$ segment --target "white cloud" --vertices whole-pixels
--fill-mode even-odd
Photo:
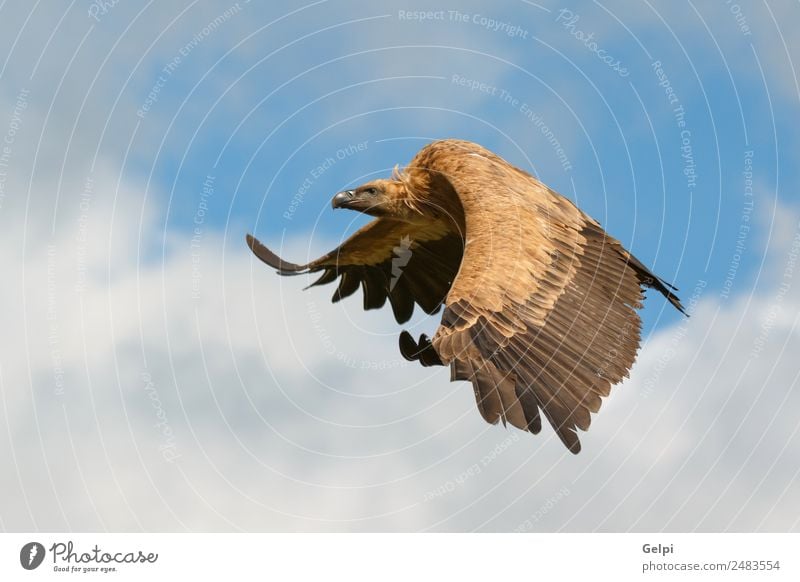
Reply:
[[[3,348],[3,409],[8,415],[8,434],[0,435],[0,457],[5,467],[0,515],[5,529],[73,529],[416,530],[420,529],[655,530],[796,530],[792,511],[797,496],[797,470],[790,461],[798,455],[796,369],[790,356],[800,348],[796,316],[800,298],[795,284],[779,295],[780,268],[770,286],[721,306],[711,290],[701,289],[693,318],[655,334],[642,351],[630,381],[616,388],[584,439],[584,451],[576,458],[566,452],[548,429],[538,438],[483,424],[467,384],[450,384],[447,371],[406,365],[397,352],[395,327],[386,312],[361,313],[358,298],[329,305],[330,288],[300,292],[302,278],[279,278],[251,258],[239,238],[226,242],[215,232],[204,232],[200,249],[200,300],[192,299],[192,257],[186,240],[170,245],[165,263],[134,261],[139,224],[124,219],[140,210],[123,205],[112,223],[108,207],[93,207],[89,229],[97,245],[109,236],[98,225],[114,226],[114,239],[127,241],[127,256],[108,283],[106,268],[120,256],[106,246],[88,256],[90,276],[81,293],[76,292],[76,241],[68,234],[53,242],[57,260],[39,255],[22,263],[4,250],[12,284],[3,287],[2,304],[17,306]],[[794,237],[780,236],[769,252],[785,267]],[[57,359],[63,369],[63,394],[55,386]],[[152,219],[142,224],[142,239],[154,236]],[[302,243],[285,249],[287,256],[303,256]],[[391,370],[360,369],[383,361]],[[180,457],[169,463],[159,446]],[[761,335],[764,348],[752,355]]]
[[[3,211],[5,284],[0,288],[5,333],[0,338],[0,414],[8,430],[1,431],[0,526],[7,530],[277,530],[512,530],[782,530],[797,529],[794,513],[798,496],[797,373],[791,355],[798,352],[796,275],[786,293],[778,295],[799,222],[796,212],[781,208],[781,227],[771,239],[764,284],[749,292],[737,278],[738,295],[722,304],[711,288],[704,290],[692,319],[658,331],[643,349],[630,381],[617,388],[583,439],[584,451],[576,458],[566,452],[547,428],[538,438],[483,424],[467,384],[450,384],[448,371],[407,365],[398,355],[397,330],[388,312],[362,313],[355,297],[335,306],[328,303],[332,288],[299,291],[306,281],[279,278],[250,258],[239,233],[228,238],[206,229],[195,273],[187,237],[161,230],[164,194],[154,185],[143,200],[144,185],[127,177],[119,183],[121,153],[103,149],[94,172],[94,196],[84,209],[80,196],[120,79],[101,77],[90,100],[91,115],[81,115],[79,105],[115,30],[109,21],[87,40],[89,63],[74,68],[46,125],[45,112],[70,53],[64,45],[43,60],[14,154]],[[43,35],[33,30],[8,70],[11,89],[25,84],[26,67]],[[127,63],[152,34],[123,41],[119,58]],[[217,12],[204,8],[171,41],[176,43]],[[115,114],[113,135],[129,135],[136,120]],[[447,28],[447,41],[457,45],[481,30]],[[496,80],[497,70],[476,64],[471,70],[488,82]],[[307,247],[300,240],[290,243],[286,256],[305,257]],[[2,109],[10,114],[16,93],[8,89]],[[124,95],[129,110],[140,104],[139,92]],[[201,296],[193,300],[192,283],[199,272]],[[155,63],[174,52],[171,44],[153,57]],[[376,104],[392,91],[369,93]],[[31,24],[50,31],[53,24],[32,19]],[[53,232],[54,197],[61,198]],[[413,60],[389,72],[416,66]],[[369,369],[374,362],[391,370]]]

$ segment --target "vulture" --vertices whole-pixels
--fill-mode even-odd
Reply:
[[[569,451],[577,454],[581,447],[577,430],[586,431],[612,386],[628,376],[640,343],[641,321],[637,311],[642,305],[645,288],[655,288],[677,309],[685,313],[673,287],[658,277],[577,206],[529,174],[476,143],[448,138],[425,145],[402,172],[396,167],[390,179],[378,179],[333,196],[332,207],[350,209],[376,217],[335,249],[304,265],[284,261],[249,234],[246,240],[254,255],[281,274],[322,273],[311,286],[339,282],[332,299],[335,303],[362,288],[364,309],[379,309],[388,301],[398,324],[408,322],[416,304],[429,315],[442,311],[441,322],[432,339],[423,334],[417,342],[406,330],[399,335],[399,350],[405,358],[425,366],[449,366],[451,379],[471,382],[480,414],[489,423],[503,422],[537,435],[542,429],[542,414]]]

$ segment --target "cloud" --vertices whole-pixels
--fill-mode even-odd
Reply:
[[[188,107],[192,114],[176,123],[166,162],[153,152],[179,105],[219,52],[245,36],[260,20],[236,17],[203,43],[141,125],[136,114],[163,64],[219,13],[220,5],[198,6],[169,29],[150,25],[171,22],[175,8],[158,8],[122,36],[131,19],[122,3],[76,48],[82,37],[58,32],[29,83],[30,68],[61,14],[32,18],[4,72],[0,139],[10,126],[22,87],[31,89],[16,137],[2,205],[5,333],[0,338],[0,461],[6,469],[0,476],[0,526],[7,530],[403,530],[648,531],[797,530],[797,392],[798,286],[792,257],[798,229],[797,209],[779,205],[776,224],[759,223],[764,269],[752,277],[740,272],[730,299],[720,298],[713,280],[684,283],[684,298],[696,297],[692,319],[661,327],[647,339],[629,381],[615,389],[583,439],[584,451],[577,458],[566,452],[548,428],[538,438],[482,423],[468,384],[450,383],[448,371],[411,366],[398,356],[396,327],[388,312],[363,313],[358,298],[330,305],[331,288],[303,291],[304,278],[279,278],[249,256],[237,226],[202,224],[193,248],[193,231],[170,224],[172,216],[196,213],[196,199],[177,203],[159,170],[180,158],[209,104],[230,87],[233,102],[223,124],[228,132],[266,92],[262,78],[281,81],[318,62],[321,48],[381,49],[386,41],[442,43],[448,68],[503,87],[511,76],[491,55],[517,62],[532,46],[473,25],[400,24],[391,18],[354,38],[351,26],[307,39],[313,50],[286,51],[233,88],[231,81],[244,61],[263,54],[266,43],[244,44]],[[455,86],[446,80],[410,84],[402,95],[389,80],[347,91],[315,111],[314,132],[347,115],[420,97],[422,103],[451,107]],[[426,51],[407,49],[395,60],[383,52],[345,59],[341,70],[365,81],[438,69]],[[319,97],[320,80],[332,71],[317,70],[244,129],[258,137],[293,110],[293,96]],[[336,243],[329,234],[296,230],[283,249],[288,258],[301,258]],[[490,120],[535,140],[538,161],[552,149],[512,109]],[[453,108],[494,116],[503,104],[481,92],[462,91]],[[348,18],[332,3],[302,19],[308,32]],[[430,131],[469,131],[465,116],[422,118]],[[400,129],[363,118],[364,135],[404,136]],[[262,43],[298,37],[294,20]],[[536,105],[550,120],[564,115],[540,94]],[[560,29],[555,35],[588,59],[595,58]],[[4,7],[3,30],[25,19]],[[430,332],[437,319],[418,316],[411,325]],[[477,40],[489,57],[461,50]],[[74,13],[60,30],[73,30],[82,14]],[[140,174],[130,169],[138,156],[149,164]],[[372,169],[386,163],[375,147]],[[9,55],[14,34],[0,35]],[[219,219],[227,210],[222,202],[211,212]],[[762,31],[759,42],[779,42]]]
[[[789,356],[800,348],[796,317],[800,303],[794,272],[799,244],[797,211],[782,209],[795,234],[777,237],[769,250],[775,270],[769,286],[722,303],[702,281],[685,291],[694,316],[649,338],[628,381],[616,388],[584,438],[584,451],[577,457],[567,454],[548,428],[538,438],[482,423],[468,384],[450,384],[447,370],[410,366],[398,356],[396,327],[387,312],[362,313],[357,298],[330,305],[328,288],[301,292],[302,278],[279,278],[251,258],[240,241],[203,229],[194,249],[186,239],[168,240],[163,262],[135,260],[138,241],[153,237],[156,220],[138,224],[118,218],[141,210],[124,206],[92,208],[85,279],[78,274],[79,239],[66,235],[23,263],[4,250],[14,284],[3,286],[3,305],[24,305],[7,326],[20,334],[3,345],[2,401],[8,429],[0,438],[0,457],[5,467],[0,515],[6,529],[83,530],[474,530],[793,530],[797,475],[791,461],[798,453],[796,369]],[[288,256],[303,256],[307,243],[295,240],[282,251]],[[128,258],[115,264],[118,254],[105,240],[125,241]],[[418,316],[416,325],[431,327],[436,320]]]

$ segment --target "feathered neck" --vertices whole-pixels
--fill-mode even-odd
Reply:
[[[440,173],[425,167],[410,165],[401,171],[396,165],[393,171],[393,179],[402,182],[406,193],[405,202],[414,212],[436,220],[446,219],[455,223],[456,227],[463,227],[464,221],[463,208],[450,182]]]

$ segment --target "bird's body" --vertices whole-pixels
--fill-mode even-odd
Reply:
[[[670,288],[570,201],[478,144],[459,140],[441,140],[425,146],[402,172],[396,171],[390,180],[378,180],[335,196],[333,206],[354,209],[378,217],[330,253],[303,266],[285,262],[249,235],[248,244],[257,256],[283,274],[321,271],[322,275],[313,285],[341,280],[332,300],[337,301],[363,288],[365,309],[381,308],[388,300],[399,324],[410,319],[415,302],[430,315],[444,307],[441,324],[431,341],[424,336],[416,343],[406,331],[400,335],[400,350],[406,358],[428,365],[449,365],[452,379],[472,381],[480,414],[490,423],[506,422],[535,434],[541,430],[540,410],[569,449],[576,454],[580,449],[576,428],[588,430],[591,412],[597,412],[611,386],[627,376],[640,342],[640,319],[636,311],[644,297],[642,286],[656,288],[679,310],[683,309]]]

